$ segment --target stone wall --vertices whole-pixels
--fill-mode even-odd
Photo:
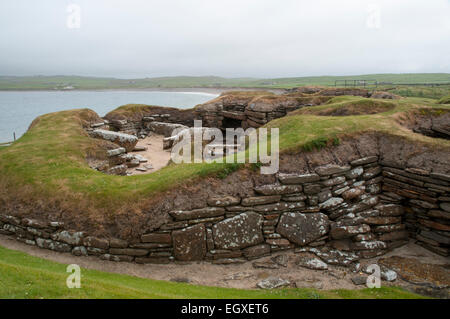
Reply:
[[[190,127],[194,125],[194,121],[195,115],[193,109],[180,109],[168,107],[153,106],[145,108],[143,108],[142,111],[128,115],[115,114],[114,111],[105,116],[106,121],[112,129],[123,132],[123,133],[135,135],[139,137],[145,137],[149,132],[148,123],[153,121],[158,122],[179,124]]]
[[[61,222],[46,222],[0,214],[0,233],[13,236],[27,244],[62,252],[71,252],[75,255],[94,255],[106,260],[121,261],[133,261],[139,263],[167,263],[174,261],[210,260],[214,263],[238,263],[268,255],[278,251],[290,249],[312,252],[328,263],[349,266],[355,265],[360,258],[369,258],[380,255],[405,243],[411,235],[428,249],[445,256],[449,254],[450,225],[450,176],[413,168],[401,169],[380,164],[378,155],[356,159],[345,165],[328,164],[314,168],[312,173],[280,173],[269,183],[263,183],[247,191],[251,196],[214,195],[209,197],[205,206],[194,209],[169,211],[169,220],[150,232],[142,234],[139,241],[127,241],[115,238],[95,238],[86,233],[66,230]]]
[[[259,96],[235,96],[231,95],[224,95],[207,103],[197,106],[195,109],[196,116],[203,121],[203,126],[209,127],[226,128],[233,128],[241,127],[245,129],[250,127],[257,128],[264,125],[274,119],[286,116],[288,112],[295,110],[305,105],[309,105],[307,101],[300,100],[296,97],[288,96],[263,95]]]

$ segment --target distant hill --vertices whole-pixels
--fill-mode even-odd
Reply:
[[[160,88],[190,88],[215,87],[219,88],[223,87],[228,88],[234,87],[251,88],[289,88],[307,85],[323,85],[334,86],[336,80],[375,80],[379,82],[398,84],[439,83],[450,83],[450,73],[412,73],[410,74],[376,74],[349,76],[321,76],[265,79],[245,78],[227,78],[212,76],[195,77],[191,76],[164,77],[135,79],[127,79],[73,76],[0,76],[0,90],[49,90],[58,89],[63,90],[78,89],[82,90],[97,89],[131,89]]]

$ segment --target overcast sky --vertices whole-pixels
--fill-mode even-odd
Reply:
[[[183,75],[214,75],[230,77],[283,77],[317,75],[344,75],[378,73],[428,72],[450,72],[450,0],[307,0],[38,0],[0,0],[0,75],[70,74],[132,78]],[[81,9],[79,26],[77,8]]]

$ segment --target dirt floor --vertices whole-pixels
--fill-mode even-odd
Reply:
[[[151,134],[150,136],[144,139],[140,139],[137,144],[138,147],[142,146],[148,149],[145,151],[131,152],[131,154],[138,154],[148,160],[148,163],[143,163],[138,167],[142,168],[149,167],[149,169],[145,172],[140,171],[135,168],[130,168],[128,171],[133,175],[147,174],[152,173],[168,165],[171,157],[171,153],[170,150],[163,150],[163,142],[164,136]]]
[[[309,287],[319,289],[352,289],[365,288],[365,285],[355,286],[350,279],[359,274],[342,267],[330,266],[328,270],[311,270],[295,265],[297,255],[292,251],[281,253],[286,254],[289,258],[288,266],[277,269],[254,269],[252,260],[243,264],[221,265],[216,265],[209,262],[183,263],[174,263],[163,265],[143,265],[132,263],[120,263],[100,260],[96,257],[77,257],[67,253],[59,253],[23,244],[9,237],[0,235],[0,245],[7,248],[25,252],[34,256],[66,264],[77,264],[85,268],[160,280],[187,282],[198,285],[252,289],[256,288],[256,284],[263,279],[273,276],[289,280],[295,287]],[[448,265],[449,260],[426,250],[410,241],[410,243],[380,258],[387,258],[391,256],[399,256],[411,258],[424,263],[439,265]],[[398,278],[393,284],[383,281],[381,285],[393,285],[411,288],[411,283]],[[374,264],[378,258],[368,260],[364,260],[362,264]],[[271,257],[265,257],[257,261],[270,260]],[[438,266],[444,269],[449,269],[444,266]]]

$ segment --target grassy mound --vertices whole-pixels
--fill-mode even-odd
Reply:
[[[143,116],[147,116],[151,114],[161,113],[168,114],[180,117],[190,117],[193,109],[183,109],[168,107],[157,106],[140,104],[128,104],[119,107],[116,109],[106,114],[105,118],[109,120],[120,120],[124,119],[133,120],[140,120]]]
[[[379,289],[345,290],[337,290],[327,291],[308,289],[246,290],[223,288],[198,286],[187,284],[153,280],[124,275],[110,273],[93,270],[81,269],[81,289],[67,289],[66,280],[69,275],[66,271],[67,265],[49,261],[11,250],[0,247],[0,298],[5,299],[77,298],[137,298],[168,299],[206,299],[210,298],[227,299],[320,299],[328,298],[369,299],[417,299],[422,297],[396,287],[383,287]]]
[[[233,164],[190,164],[170,165],[152,174],[125,177],[121,176],[109,176],[91,169],[85,160],[90,156],[95,156],[101,141],[89,138],[83,128],[84,122],[97,120],[95,112],[87,110],[74,110],[44,115],[36,119],[28,132],[10,146],[0,148],[0,206],[13,209],[20,206],[23,214],[28,209],[30,213],[39,214],[43,212],[54,213],[59,219],[62,210],[65,214],[76,214],[81,219],[90,219],[97,224],[107,217],[113,220],[118,213],[139,213],[146,209],[161,193],[206,177],[223,177],[241,166]],[[292,112],[287,116],[270,122],[267,126],[280,128],[280,153],[308,151],[331,144],[337,144],[341,136],[356,135],[362,132],[375,131],[404,137],[412,141],[421,141],[425,143],[449,147],[450,141],[430,138],[407,130],[396,121],[397,115],[413,109],[444,107],[428,99],[409,98],[390,102],[377,101],[383,108],[383,113],[345,116],[318,116],[313,108],[299,110]],[[367,99],[356,97],[339,97],[332,100],[327,104],[316,108],[318,112],[329,109],[338,109],[344,106],[354,105],[365,107]],[[119,112],[139,112],[148,106],[127,106],[119,108]]]
[[[113,119],[117,120],[126,119],[133,119],[138,118],[143,116],[149,112],[153,109],[154,109],[154,106],[141,104],[128,104],[119,107],[111,112],[107,113],[105,117],[112,120]]]

